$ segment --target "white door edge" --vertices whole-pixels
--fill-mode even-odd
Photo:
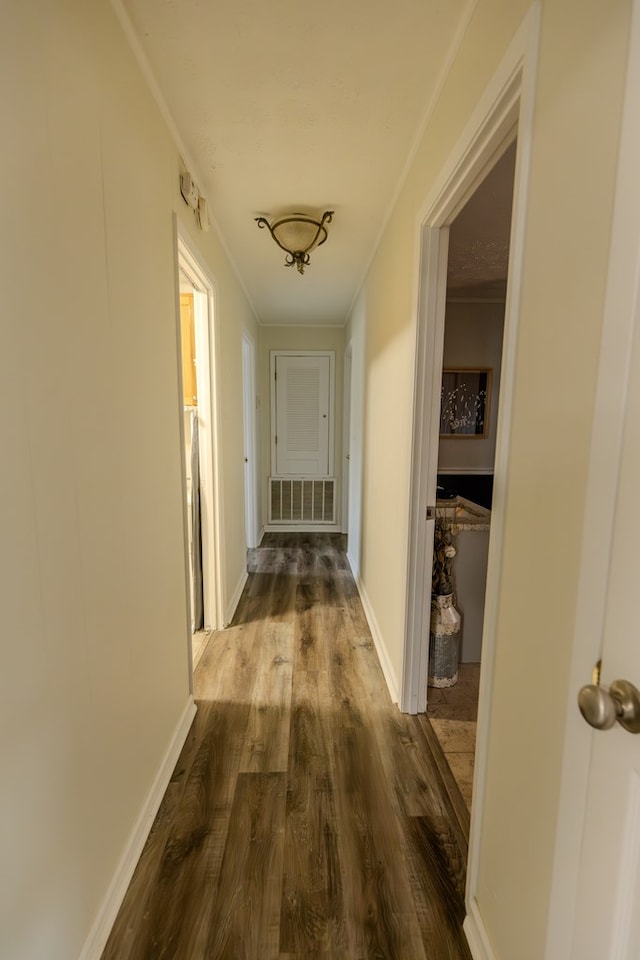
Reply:
[[[243,419],[245,456],[247,460],[245,472],[245,512],[247,547],[252,548],[257,547],[257,478],[256,405],[255,342],[248,331],[244,329],[242,346],[243,354]]]
[[[637,187],[640,164],[640,139],[632,134],[640,116],[640,0],[634,0],[624,109],[623,114],[609,266],[602,333],[583,530],[583,541],[567,705],[560,797],[545,960],[572,956],[577,896],[591,754],[591,738],[584,738],[584,723],[577,709],[576,698],[579,688],[590,681],[591,670],[601,654],[606,595],[602,588],[609,570],[630,361],[639,286],[640,254],[640,194]]]
[[[199,399],[200,457],[201,473],[204,479],[203,524],[203,591],[205,626],[212,629],[221,628],[224,607],[222,586],[224,581],[223,530],[223,516],[220,503],[221,480],[219,472],[219,378],[217,366],[217,325],[215,321],[215,284],[186,237],[176,224],[177,261],[179,267],[186,273],[194,287],[201,295],[202,310],[194,310],[196,352],[200,370],[204,369],[206,374],[197,381],[204,386],[203,396]]]
[[[341,501],[341,530],[343,534],[348,534],[349,514],[350,453],[351,421],[351,370],[352,346],[350,342],[345,349],[343,361],[343,395],[342,399],[343,409],[343,454],[340,475],[342,492]]]

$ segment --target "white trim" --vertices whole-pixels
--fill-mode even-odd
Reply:
[[[78,960],[100,960],[103,951],[154,821],[192,724],[197,709],[192,696],[190,695],[157,771],[146,799],[143,804],[125,846],[124,850]]]
[[[476,900],[474,899],[471,903],[464,921],[463,930],[473,958],[473,960],[497,960],[495,953],[494,953],[480,915]]]
[[[348,334],[352,348],[351,365],[351,395],[349,401],[351,426],[350,435],[349,496],[349,528],[347,532],[347,553],[350,566],[355,579],[361,572],[363,490],[365,418],[365,375],[366,311],[359,311],[351,319]]]
[[[186,648],[189,694],[194,693],[192,639],[192,607],[190,573],[188,499],[186,459],[186,449],[184,415],[180,415],[178,420],[181,464],[182,517],[183,523],[183,558],[186,620],[185,625]],[[184,388],[182,368],[182,350],[180,290],[180,261],[178,249],[179,241],[177,218],[174,213],[173,222],[174,241],[173,245],[174,261],[176,326],[175,325],[179,410],[183,411]]]
[[[224,573],[223,534],[223,513],[220,502],[222,469],[221,464],[219,409],[220,378],[218,368],[218,324],[216,318],[216,289],[214,280],[200,260],[188,237],[177,222],[177,238],[178,264],[188,277],[195,290],[206,296],[207,311],[193,311],[196,328],[196,358],[207,357],[207,365],[200,363],[198,369],[209,375],[198,378],[198,389],[203,388],[203,396],[199,398],[198,416],[201,429],[201,464],[204,481],[202,503],[202,554],[205,629],[218,629],[222,626]]]
[[[473,906],[477,890],[486,770],[489,745],[490,704],[493,691],[493,673],[502,559],[505,500],[508,481],[508,458],[514,391],[516,347],[524,253],[525,231],[534,111],[540,20],[540,6],[537,1],[530,9],[519,30],[507,55],[518,59],[520,66],[518,137],[510,245],[510,258],[503,349],[494,475],[499,481],[494,485],[492,507],[492,531],[489,545],[483,637],[483,666],[481,670],[474,779],[474,801],[472,805],[466,894],[468,903]]]
[[[281,523],[267,523],[264,528],[264,532],[283,533],[341,533],[340,527],[336,522],[298,523],[292,523],[285,522]]]
[[[209,330],[215,326],[213,290],[201,291],[194,289],[194,331],[198,401],[197,414],[199,434],[199,463],[200,485],[204,625],[204,629],[216,629],[219,620],[220,600],[216,574],[219,546],[216,542],[215,532],[217,527],[215,500],[215,458],[214,451],[216,428],[213,418],[214,406],[212,402],[215,388],[211,381],[211,368],[215,354],[210,343]],[[212,358],[211,364],[203,363],[201,358]]]
[[[377,622],[369,597],[362,581],[358,575],[356,582],[363,608],[365,614],[387,686],[393,703],[399,703],[399,685],[384,642],[382,633]]]
[[[243,591],[248,579],[248,573],[246,569],[244,569],[237,583],[234,591],[225,612],[224,624],[225,628],[232,621]]]
[[[340,472],[341,492],[340,529],[343,534],[348,534],[349,512],[350,457],[351,417],[351,380],[352,358],[352,345],[350,341],[345,348],[343,359],[343,383],[342,406],[343,419],[342,438],[342,459]]]
[[[257,537],[258,514],[257,453],[256,422],[256,346],[254,338],[245,327],[242,336],[243,368],[243,408],[244,454],[247,459],[245,470],[245,519],[247,548],[255,548],[259,541]]]
[[[430,591],[424,587],[431,582],[430,572],[435,521],[426,519],[429,490],[436,494],[437,458],[430,457],[431,440],[439,434],[440,386],[435,376],[428,377],[428,368],[441,369],[443,362],[445,303],[448,243],[448,227],[442,229],[428,228],[423,230],[422,263],[419,273],[418,312],[414,401],[414,423],[410,501],[410,516],[403,677],[401,708],[404,712],[417,713],[426,711]]]
[[[584,723],[577,711],[575,697],[601,655],[606,599],[602,584],[606,583],[609,570],[630,363],[638,294],[638,265],[640,257],[640,196],[637,186],[637,172],[640,166],[640,142],[637,135],[637,119],[640,114],[640,0],[635,0],[632,8],[629,53],[605,302],[582,538],[582,549],[566,715],[560,794],[545,960],[573,956],[574,927],[579,921],[576,912],[592,740],[584,735]]]
[[[420,257],[415,295],[417,322],[416,364],[408,567],[408,584],[402,708],[410,712],[426,709],[426,664],[428,653],[428,598],[422,584],[430,582],[432,521],[426,522],[426,506],[435,494],[437,459],[431,454],[436,442],[439,389],[435,372],[442,365],[448,226],[514,137],[516,126],[518,135],[508,283],[495,465],[496,485],[494,489],[483,636],[483,651],[466,894],[468,914],[478,915],[476,900],[493,675],[497,613],[502,561],[502,546],[517,330],[524,245],[524,234],[540,14],[539,3],[533,3],[491,81],[480,100],[425,203],[417,228],[416,248]]]

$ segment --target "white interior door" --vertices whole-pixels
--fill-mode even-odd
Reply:
[[[341,527],[343,535],[348,533],[349,515],[350,454],[351,414],[351,345],[349,345],[344,356],[343,393],[343,451],[342,474],[342,496]]]
[[[244,335],[242,347],[243,367],[243,407],[244,453],[245,507],[245,523],[247,548],[253,548],[257,546],[257,489],[256,478],[257,474],[255,429],[256,415],[255,362],[255,345],[248,335]]]
[[[328,476],[330,469],[329,442],[330,432],[330,380],[331,364],[329,355],[275,355],[275,476],[315,477]]]
[[[631,734],[617,724],[611,730],[594,731],[578,896],[577,925],[573,957],[577,960],[637,960],[640,955],[640,736]],[[602,650],[602,682],[605,686],[617,679],[627,679],[640,688],[640,609],[638,605],[638,573],[640,569],[640,515],[638,511],[638,492],[640,488],[640,344],[636,325],[613,536]]]
[[[640,568],[640,514],[637,507],[640,476],[640,194],[638,187],[640,153],[640,0],[634,3],[632,39],[621,150],[599,389],[595,437],[593,454],[611,454],[610,434],[619,434],[619,463],[601,649],[602,657],[601,682],[605,687],[615,680],[624,678],[640,688],[640,609],[638,605],[638,572]],[[571,960],[637,960],[640,955],[640,735],[630,734],[617,723],[607,731],[593,731]]]

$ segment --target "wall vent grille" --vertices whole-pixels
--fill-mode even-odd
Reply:
[[[292,478],[270,478],[270,489],[269,519],[271,523],[335,523],[335,478],[324,479]]]

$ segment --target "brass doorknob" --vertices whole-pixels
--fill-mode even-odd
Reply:
[[[616,680],[609,687],[608,691],[598,684],[591,684],[581,687],[578,696],[578,706],[585,720],[595,729],[604,730],[610,729],[617,721],[630,733],[640,733],[640,691],[631,683],[624,680]]]

